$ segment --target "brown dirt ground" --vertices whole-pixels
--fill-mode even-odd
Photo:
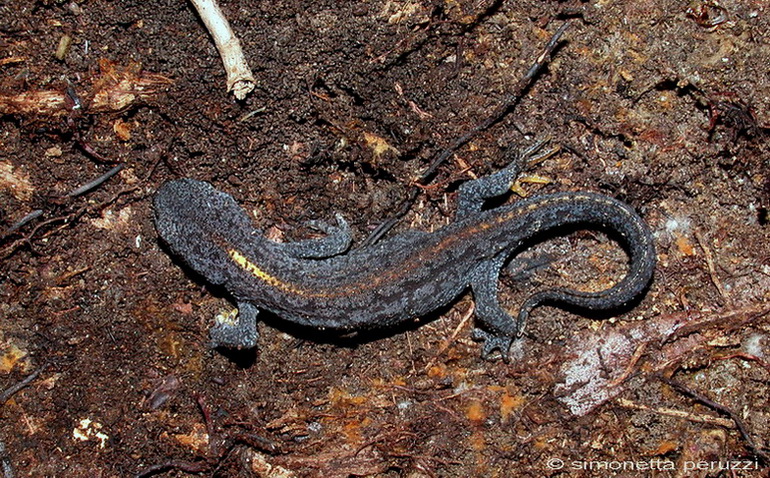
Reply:
[[[4,237],[0,246],[0,342],[3,390],[47,364],[38,377],[1,407],[0,460],[19,476],[127,477],[166,463],[165,476],[683,476],[685,463],[747,459],[754,467],[731,476],[763,476],[760,460],[725,412],[660,382],[659,372],[740,416],[756,449],[767,452],[770,441],[770,336],[769,161],[767,140],[770,105],[770,10],[763,0],[681,1],[329,1],[226,1],[223,5],[260,83],[243,103],[227,95],[218,54],[190,4],[180,1],[0,1],[0,99],[28,92],[73,92],[85,106],[33,113],[6,105],[0,118],[0,227],[4,230],[38,208],[43,215]],[[359,242],[402,203],[415,179],[439,150],[490,114],[520,78],[547,39],[566,19],[572,23],[552,62],[512,113],[461,149],[439,172],[395,230],[436,228],[450,221],[458,182],[499,169],[503,150],[550,136],[564,151],[538,168],[552,183],[527,186],[531,193],[562,190],[596,190],[628,201],[643,215],[657,234],[659,262],[654,285],[636,308],[607,321],[548,307],[536,310],[518,358],[510,364],[480,360],[465,317],[473,301],[467,295],[423,325],[399,329],[364,340],[289,335],[280,320],[261,325],[260,349],[252,354],[225,354],[207,349],[207,330],[214,315],[229,308],[227,299],[184,271],[160,246],[152,222],[151,195],[165,180],[184,176],[207,180],[234,195],[275,239],[290,240],[312,234],[302,223],[341,212],[352,224]],[[703,324],[661,365],[661,342],[648,341],[629,358],[622,393],[582,417],[574,417],[554,393],[571,339],[585,333],[609,333],[621,324],[681,317]],[[515,283],[504,279],[501,298],[511,310],[535,287],[569,279],[600,289],[619,276],[625,256],[613,242],[587,232],[551,240],[535,249],[554,259],[550,267]],[[117,111],[89,109],[98,91],[116,87],[117,78],[153,80],[148,96]],[[676,464],[676,470],[585,470],[581,465],[657,459]],[[111,169],[88,149],[126,169],[94,191],[73,198],[64,195]],[[62,61],[53,55],[63,34],[73,38]],[[552,459],[562,459],[568,468],[554,471]]]

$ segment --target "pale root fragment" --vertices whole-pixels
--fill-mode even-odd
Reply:
[[[214,0],[191,0],[212,37],[222,59],[227,76],[227,90],[232,92],[238,100],[242,100],[254,89],[256,81],[243,54],[239,40],[234,34],[222,11]]]

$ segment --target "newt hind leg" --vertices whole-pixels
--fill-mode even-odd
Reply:
[[[480,327],[474,330],[473,335],[474,340],[483,341],[482,352],[482,358],[489,359],[497,349],[500,353],[504,361],[508,362],[510,349],[513,342],[519,335],[520,323],[500,306],[498,298],[498,282],[500,270],[506,259],[505,255],[500,255],[490,260],[482,263],[478,267],[471,282],[471,287],[473,294],[476,308],[475,313]]]
[[[463,183],[459,188],[458,205],[456,216],[460,219],[481,211],[486,200],[503,195],[510,191],[516,180],[522,173],[534,165],[558,152],[558,148],[544,149],[549,140],[545,139],[536,143],[521,153],[515,153],[515,157],[507,167],[493,174]]]
[[[259,335],[257,328],[257,319],[259,311],[254,305],[241,301],[238,305],[237,314],[229,314],[224,317],[218,317],[215,326],[210,329],[210,347],[215,348],[222,347],[226,348],[243,349],[248,349],[256,347]]]

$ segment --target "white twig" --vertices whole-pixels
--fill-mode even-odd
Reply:
[[[236,98],[240,100],[253,90],[256,82],[243,54],[239,41],[232,31],[227,20],[215,0],[191,0],[197,11],[211,35],[220,54],[227,74],[227,91],[232,91]]]

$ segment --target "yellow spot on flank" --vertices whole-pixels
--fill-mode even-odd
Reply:
[[[229,255],[236,264],[251,275],[271,286],[287,291],[300,294],[302,293],[302,291],[270,274],[261,269],[236,249],[228,249],[227,251]]]

